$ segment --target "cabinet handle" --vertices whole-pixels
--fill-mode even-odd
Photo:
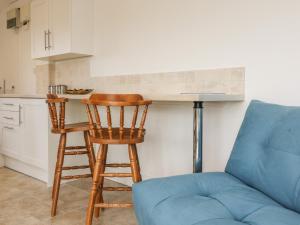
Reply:
[[[48,36],[48,44],[47,48],[50,49],[51,48],[50,41],[50,35],[51,33],[49,29],[47,34]]]
[[[3,128],[11,130],[15,130],[14,129],[13,127],[4,126]]]
[[[47,31],[44,31],[44,46],[46,52],[47,49]]]
[[[3,118],[9,120],[13,120],[14,118],[13,117],[9,117],[3,116]]]
[[[3,103],[3,105],[10,106],[14,106],[14,104],[10,103]]]

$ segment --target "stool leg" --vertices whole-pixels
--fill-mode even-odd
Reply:
[[[134,151],[136,156],[137,163],[138,175],[138,182],[141,182],[142,180],[141,172],[139,160],[137,149],[136,144],[133,144]]]
[[[53,201],[55,190],[55,188],[54,188],[56,185],[57,180],[56,177],[58,165],[59,159],[59,150],[57,153],[57,157],[55,169],[53,180],[52,193],[52,199]]]
[[[89,133],[88,131],[84,131],[84,136],[86,148],[88,152],[88,156],[89,164],[91,172],[91,174],[93,174],[95,163],[95,155],[92,143],[91,144]]]
[[[93,215],[94,211],[94,207],[96,199],[99,189],[98,189],[100,178],[101,169],[103,162],[106,157],[107,153],[107,147],[106,147],[103,145],[102,144],[97,154],[97,157],[93,175],[93,182],[91,191],[90,196],[88,208],[87,207],[86,225],[91,225],[92,223]]]
[[[132,144],[128,145],[129,156],[131,168],[132,173],[133,177],[132,178],[134,183],[139,182],[142,180],[141,174],[140,173],[140,169],[138,157],[136,145],[135,144]]]
[[[59,193],[61,179],[63,162],[64,162],[64,157],[66,142],[66,134],[64,133],[65,134],[61,134],[60,138],[58,151],[57,155],[56,172],[55,170],[53,190],[52,205],[51,215],[53,218],[56,214],[57,204]]]
[[[103,190],[104,178],[102,175],[99,180],[99,184],[98,189],[99,191],[96,199],[96,203],[102,203],[104,202],[103,195]],[[105,166],[107,159],[108,145],[103,145],[104,150],[104,154],[101,163],[100,173],[103,174],[105,171]],[[98,218],[100,216],[100,212],[101,208],[97,207],[96,209],[95,207],[95,217]]]

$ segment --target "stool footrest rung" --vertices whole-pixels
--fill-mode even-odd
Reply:
[[[73,150],[86,149],[86,146],[69,146],[65,147],[65,150]]]
[[[79,155],[88,154],[88,151],[74,151],[70,152],[65,152],[64,155]]]
[[[132,174],[130,173],[104,173],[100,174],[100,177],[132,177]]]
[[[128,163],[108,163],[110,164],[105,164],[105,167],[112,167],[116,168],[123,167],[130,167],[132,166]]]
[[[130,187],[103,187],[103,189],[102,187],[103,191],[132,191],[132,188]]]
[[[83,165],[81,166],[74,166],[62,167],[62,170],[70,170],[83,169],[90,168],[90,166],[88,165]]]
[[[81,174],[83,175],[78,175],[66,176],[62,176],[61,179],[64,180],[76,179],[83,178],[88,178],[93,176],[90,174]]]
[[[133,206],[133,204],[131,203],[98,203],[100,204],[95,204],[94,207],[101,208],[132,208]]]

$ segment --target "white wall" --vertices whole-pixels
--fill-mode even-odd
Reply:
[[[7,10],[12,8],[19,7],[30,2],[30,0],[20,0],[6,7],[5,7],[0,10],[0,76],[0,86],[2,86],[2,79],[6,79],[7,83],[7,87],[9,90],[13,84],[16,92],[30,94],[35,93],[36,89],[34,72],[35,62],[31,60],[30,32],[29,26],[23,27],[18,30],[10,29],[6,29],[6,14]]]
[[[10,0],[1,0],[0,3],[0,11],[1,11],[7,7],[10,2]]]
[[[92,60],[92,76],[131,74],[210,68],[241,66],[246,66],[246,95],[247,101],[243,103],[209,103],[205,105],[204,138],[205,157],[204,162],[206,171],[223,170],[230,152],[243,116],[244,111],[249,100],[255,98],[285,104],[300,105],[298,94],[300,83],[300,68],[298,63],[300,56],[300,0],[254,0],[250,1],[230,0],[143,0],[96,0],[95,15],[95,56]],[[190,103],[184,104],[156,104],[151,107],[147,129],[146,143],[140,145],[141,163],[145,178],[191,172],[192,110]],[[19,43],[23,43],[17,51],[14,44],[18,43],[17,38],[12,33],[3,36],[3,17],[1,13],[0,32],[0,71],[4,74],[18,74],[28,78],[26,90],[30,87],[29,82],[35,80],[27,63],[6,64],[10,61],[15,59],[14,52],[26,53],[23,59],[30,60],[28,49],[23,51],[21,46],[28,46],[28,32],[23,39],[19,39]],[[125,150],[122,154],[118,160],[123,160],[126,156]],[[13,53],[1,56],[2,51]]]
[[[246,66],[246,103],[206,104],[204,127],[205,170],[222,170],[226,163],[243,116],[244,111],[249,100],[255,98],[285,104],[300,105],[300,99],[298,95],[300,84],[300,69],[299,65],[300,53],[300,0],[254,0],[250,1],[230,0],[153,0],[149,1],[131,0],[97,0],[95,9],[96,13],[95,30],[96,35],[95,44],[95,56],[92,62],[92,76],[124,74],[137,74],[153,72],[240,66]],[[155,146],[152,168],[147,166],[145,173],[159,175],[188,172],[191,146],[181,149],[182,145],[173,146],[170,141],[160,141],[160,146]],[[176,131],[169,133],[170,137],[178,138],[178,127],[182,125],[182,133],[188,132],[191,127],[190,110],[178,106],[174,112],[182,111],[174,116],[172,124],[177,127]],[[165,110],[163,115],[156,115],[158,108],[149,112],[154,114],[161,123],[174,108]],[[147,157],[142,156],[142,160],[147,164]],[[151,117],[148,123],[155,123]],[[163,123],[161,127],[169,124]],[[152,154],[142,152],[141,154]]]
[[[146,72],[156,72],[205,68],[210,68],[243,65],[249,65],[255,63],[270,63],[274,60],[282,62],[283,59],[288,61],[285,53],[290,54],[294,47],[299,33],[298,25],[299,25],[298,11],[300,2],[296,0],[281,1],[263,0],[246,1],[230,0],[223,1],[217,0],[153,0],[149,1],[131,0],[97,0],[95,10],[96,19],[95,24],[95,56],[93,62],[94,68],[93,75],[126,74]],[[264,74],[260,68],[253,66]],[[281,54],[277,54],[280,50]]]

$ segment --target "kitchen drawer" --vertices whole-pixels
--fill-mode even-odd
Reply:
[[[5,124],[19,126],[20,122],[20,112],[8,111],[0,111],[0,123]]]
[[[1,102],[0,105],[0,110],[3,111],[8,111],[19,112],[20,110],[20,104],[18,103],[5,102]]]

